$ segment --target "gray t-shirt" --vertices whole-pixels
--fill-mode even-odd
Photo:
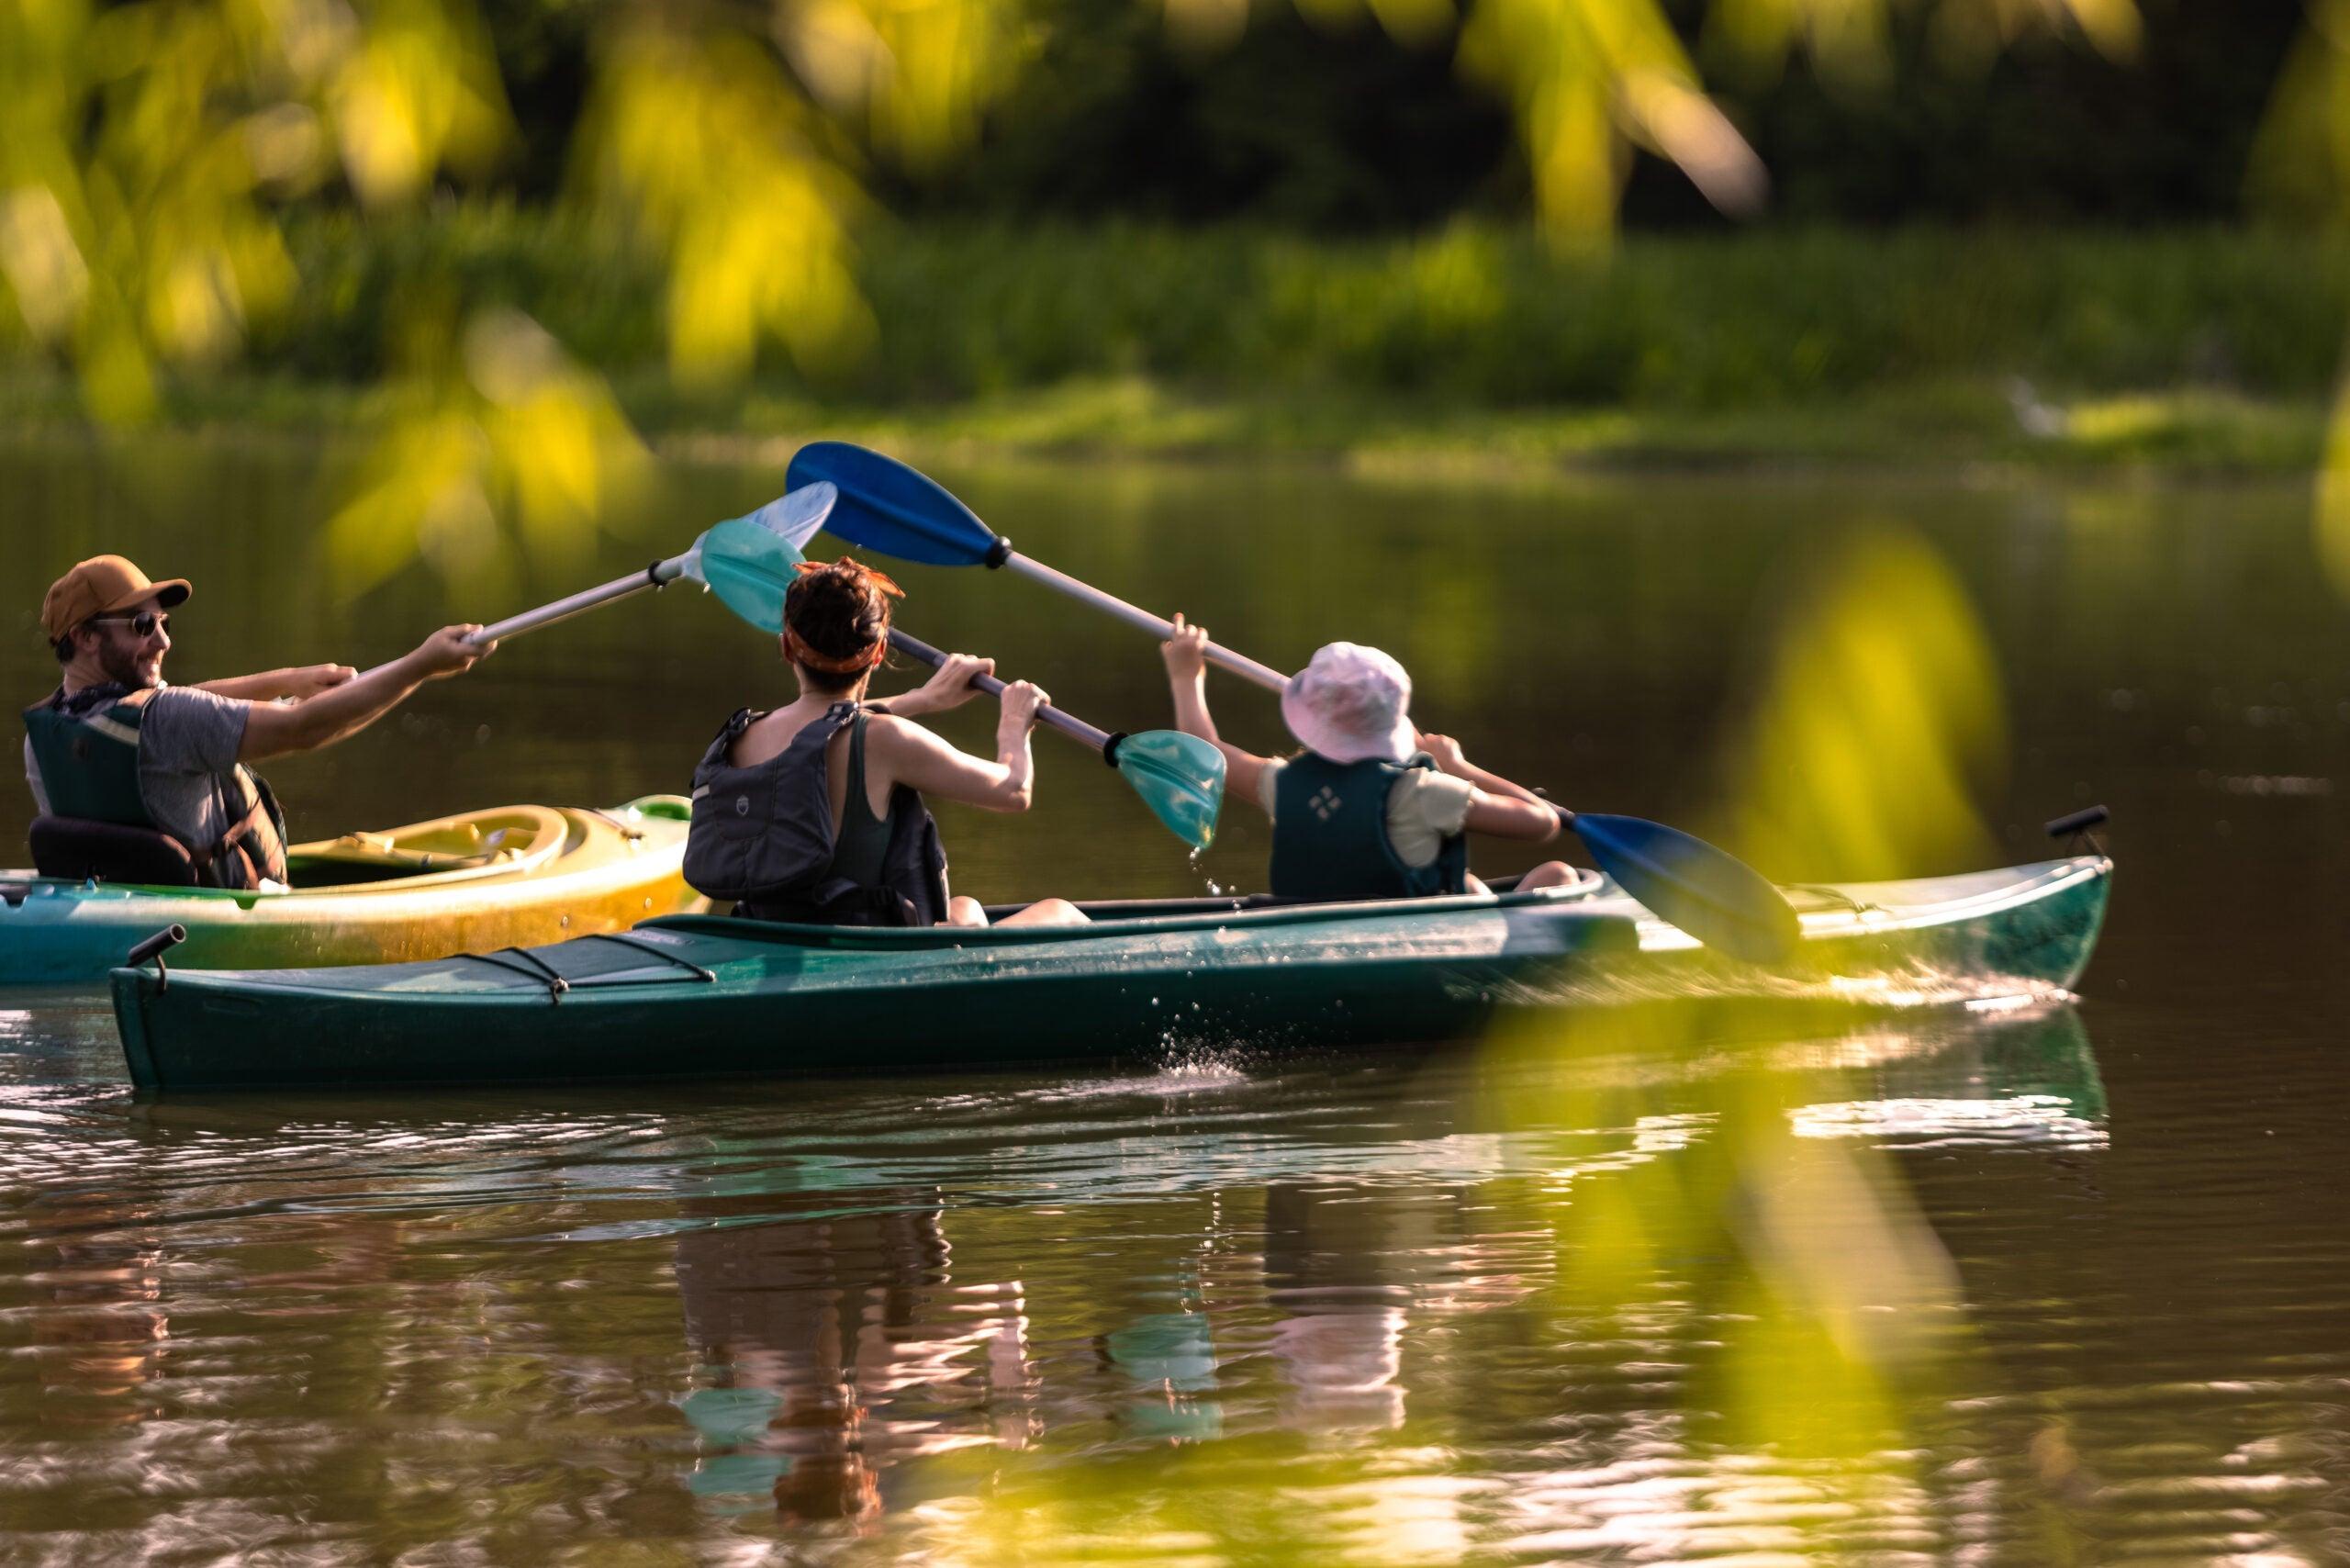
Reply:
[[[227,777],[235,770],[252,703],[189,688],[166,688],[148,701],[140,728],[140,787],[142,800],[151,818],[162,828],[189,845],[204,847],[215,844],[241,812],[241,794]],[[27,778],[39,811],[47,814],[50,803],[28,738],[24,748]]]

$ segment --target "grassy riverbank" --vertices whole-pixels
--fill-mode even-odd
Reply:
[[[907,455],[985,453],[1108,460],[1120,458],[1275,460],[1333,464],[1359,471],[1695,468],[2115,469],[2213,475],[2304,473],[2322,459],[2327,411],[2321,398],[2260,399],[2210,389],[2087,398],[2065,405],[2026,404],[2031,429],[2001,386],[1951,384],[1749,410],[1560,409],[1497,410],[1447,406],[1437,400],[1334,395],[1215,396],[1126,377],[980,397],[957,403],[884,407],[753,392],[727,420],[638,419],[654,448],[670,454],[717,460],[783,460],[804,441],[822,436],[883,445]],[[364,430],[380,399],[365,389],[240,376],[174,401],[172,425],[234,440],[256,434],[307,440]],[[71,383],[52,374],[0,375],[0,427],[59,429],[81,421]]]
[[[879,229],[866,236],[860,279],[878,327],[858,353],[814,375],[771,353],[745,387],[681,394],[665,372],[660,274],[643,261],[543,214],[457,207],[387,228],[312,217],[290,232],[302,282],[235,371],[178,380],[166,395],[173,422],[311,428],[365,421],[401,311],[421,276],[456,277],[466,298],[518,306],[611,380],[632,419],[660,444],[744,451],[822,431],[936,445],[1098,454],[1292,455],[1372,463],[2050,463],[2277,470],[2315,461],[2350,307],[2339,251],[2313,236],[2214,230],[2141,234],[1819,231],[1627,239],[1606,257],[1562,256],[1515,229],[1468,226],[1420,240],[1331,241],[1234,229]],[[71,382],[20,354],[0,376],[0,418],[41,422],[75,417]]]

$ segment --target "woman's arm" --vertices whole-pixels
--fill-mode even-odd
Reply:
[[[1205,646],[1211,639],[1205,628],[1188,625],[1180,612],[1173,619],[1175,636],[1162,644],[1162,655],[1168,670],[1175,708],[1177,727],[1184,733],[1214,745],[1226,760],[1226,791],[1257,801],[1260,773],[1268,760],[1222,741],[1208,711],[1204,687]]]
[[[867,774],[878,766],[890,784],[903,783],[930,797],[1002,812],[1022,812],[1032,804],[1033,762],[1028,735],[1036,711],[1049,698],[1030,682],[1009,682],[1002,693],[995,762],[989,762],[965,753],[924,728],[890,715],[877,715],[867,722]]]
[[[908,718],[943,712],[962,705],[979,694],[972,682],[976,677],[993,675],[994,660],[957,653],[949,654],[923,685],[894,697],[865,703],[868,711]]]

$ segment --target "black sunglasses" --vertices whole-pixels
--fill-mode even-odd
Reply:
[[[139,638],[147,638],[159,630],[168,632],[171,618],[168,613],[154,611],[144,611],[132,615],[107,615],[90,618],[90,623],[106,622],[124,623],[129,626]]]

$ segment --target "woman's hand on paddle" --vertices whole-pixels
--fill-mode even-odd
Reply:
[[[482,628],[476,622],[443,627],[420,644],[411,656],[417,660],[427,678],[438,678],[462,672],[493,651],[498,644],[476,644],[468,640]]]
[[[1205,649],[1211,639],[1206,628],[1187,624],[1183,614],[1178,613],[1173,617],[1174,635],[1162,644],[1162,655],[1171,681],[1179,685],[1198,681],[1203,678],[1205,666]]]
[[[890,700],[889,711],[901,716],[912,716],[946,711],[963,704],[979,693],[972,682],[976,677],[992,675],[995,660],[958,653],[951,654],[923,686]]]
[[[1000,733],[1024,736],[1035,722],[1036,711],[1050,702],[1048,694],[1030,681],[1022,680],[1007,683],[1001,694]]]

